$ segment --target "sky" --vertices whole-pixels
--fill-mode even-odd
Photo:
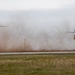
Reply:
[[[0,0],[0,10],[24,10],[37,9],[56,9],[70,6],[75,5],[75,0]]]
[[[36,27],[40,28],[42,28],[42,29],[52,25],[58,25],[65,21],[65,20],[69,22],[70,24],[71,22],[71,26],[74,26],[75,8],[75,0],[0,0],[0,23],[3,22],[1,23],[6,23],[7,21],[11,21],[13,16],[13,20],[16,16],[19,16],[20,19],[24,17],[25,17],[26,22],[28,22],[28,23],[31,27],[35,29]],[[47,24],[49,25],[46,25]],[[41,24],[41,27],[40,26]]]
[[[31,11],[27,13],[29,13],[29,15],[33,15],[30,13],[34,13],[30,10],[36,11],[37,10],[37,12],[35,12],[33,16],[38,13],[42,13],[39,15],[43,14],[44,14],[45,15],[43,16],[47,16],[47,14],[48,12],[50,14],[52,19],[57,19],[59,15],[61,18],[62,19],[61,15],[62,17],[63,15],[64,19],[69,18],[67,17],[66,16],[66,15],[72,17],[74,17],[75,16],[74,12],[75,14],[75,0],[0,0],[0,21],[5,20],[11,16],[17,13],[13,12],[16,11],[24,11],[22,12],[27,11]],[[43,13],[46,13],[46,14],[45,14]],[[40,12],[41,11],[43,12]],[[54,14],[51,14],[52,13]],[[31,19],[31,16],[30,17]]]

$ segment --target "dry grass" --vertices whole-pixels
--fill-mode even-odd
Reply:
[[[61,55],[13,55],[15,56],[11,55],[6,55],[8,56],[4,55],[6,56],[0,56],[0,75],[75,75],[75,55],[73,54],[68,55],[70,54],[65,55],[67,54],[63,54]]]

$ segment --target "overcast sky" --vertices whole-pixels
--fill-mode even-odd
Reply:
[[[75,4],[75,0],[0,0],[0,10],[23,10],[36,9],[55,9],[65,7],[71,6]]]
[[[37,19],[34,18],[38,18],[38,20],[40,19],[42,18],[42,21],[44,19],[45,20],[49,20],[49,22],[53,22],[58,20],[58,22],[61,18],[61,20],[64,19],[69,19],[70,17],[70,20],[74,19],[75,13],[75,0],[0,0],[0,21],[5,20],[6,22],[6,20],[9,16],[13,16],[13,14],[17,14],[11,11],[16,11],[20,10],[18,11],[25,10],[23,11],[28,10],[29,10],[31,11],[27,12],[27,16],[28,15],[30,20],[32,21],[32,19],[35,20],[37,20]],[[39,10],[36,12],[33,11],[33,13],[31,10],[36,10],[34,9],[38,10],[37,9]],[[25,12],[22,14],[26,14]],[[4,12],[7,11],[9,12]],[[40,10],[41,8],[41,12]],[[43,10],[45,11],[42,11]]]

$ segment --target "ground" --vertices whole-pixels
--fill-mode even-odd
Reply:
[[[1,55],[0,56],[0,75],[75,75],[75,54],[53,54],[53,55],[51,54],[49,55],[3,55],[5,56]]]

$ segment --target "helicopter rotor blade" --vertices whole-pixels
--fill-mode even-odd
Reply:
[[[75,32],[66,32],[69,33],[75,33]]]
[[[1,27],[9,27],[7,26],[0,26]]]

